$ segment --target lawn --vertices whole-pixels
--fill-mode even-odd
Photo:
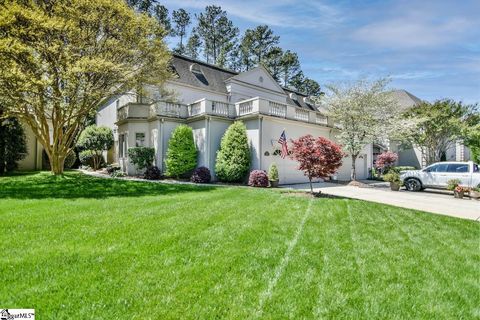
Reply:
[[[312,199],[275,190],[229,187],[211,187],[159,184],[95,178],[69,171],[64,177],[57,178],[47,173],[25,174],[0,178],[0,308],[35,308],[38,319],[240,319],[255,318],[276,319],[327,318],[334,319],[470,319],[479,317],[480,223],[356,200],[338,199]]]

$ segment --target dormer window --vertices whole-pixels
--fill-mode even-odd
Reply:
[[[290,99],[295,100],[297,100],[297,95],[294,93],[290,93],[289,95]]]
[[[310,97],[303,97],[303,102],[307,104],[311,104],[311,102],[309,98]]]
[[[200,67],[197,63],[194,63],[190,65],[190,71],[195,74],[198,74],[203,75],[202,71]]]
[[[202,71],[200,67],[197,63],[192,63],[189,68],[193,75],[203,84],[207,86],[209,85],[208,81]]]

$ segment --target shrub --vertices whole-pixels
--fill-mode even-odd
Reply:
[[[18,162],[26,157],[28,153],[27,149],[26,138],[23,127],[16,118],[9,118],[5,119],[0,117],[0,175],[14,170],[18,168]],[[2,115],[1,106],[0,108],[0,116]]]
[[[263,170],[254,170],[250,172],[250,174],[248,184],[249,186],[256,187],[268,187],[268,178],[267,173]]]
[[[128,149],[128,156],[132,164],[134,164],[138,170],[141,170],[152,166],[154,161],[155,153],[155,149],[150,147],[133,147]]]
[[[383,177],[384,181],[390,182],[398,184],[402,184],[402,182],[400,178],[400,175],[396,172],[391,172],[389,173],[384,175]]]
[[[195,169],[192,175],[190,180],[195,183],[209,183],[211,180],[211,174],[209,169],[205,167],[202,166]]]
[[[110,176],[114,178],[123,177],[127,176],[126,175],[125,173],[119,170],[116,170],[118,171],[114,171],[113,174],[112,172]]]
[[[119,164],[115,163],[111,164],[110,164],[106,166],[106,169],[109,174],[112,174],[113,172],[121,170],[121,168]]]
[[[175,128],[169,141],[168,146],[165,163],[166,165],[166,175],[177,178],[191,172],[196,167],[197,161],[197,152],[194,141],[192,128],[185,125],[181,125]]]
[[[92,164],[90,165],[94,170],[98,170],[101,166],[103,157],[102,152],[110,149],[114,145],[113,133],[111,129],[107,127],[103,126],[97,127],[96,125],[92,125],[85,128],[80,135],[77,143],[77,147],[81,150],[85,151],[89,151],[91,155],[90,155]]]
[[[269,168],[268,175],[269,180],[274,181],[278,181],[279,179],[279,175],[277,165],[274,163],[272,163]]]
[[[81,151],[79,154],[79,159],[82,164],[82,165],[87,166],[93,169],[94,169],[94,158],[97,155],[88,150],[84,150],[86,151]],[[97,165],[97,169],[102,167],[105,165],[105,161],[102,155],[98,158],[97,156],[96,161],[98,161]]]
[[[250,167],[250,153],[245,125],[240,120],[232,124],[227,130],[222,138],[220,149],[217,153],[217,157],[215,169],[217,177],[222,181],[227,182],[239,182],[243,181]]]
[[[160,170],[157,166],[151,166],[147,168],[144,174],[144,179],[151,180],[158,180],[162,178],[162,174]]]
[[[75,150],[70,150],[67,155],[64,162],[64,168],[66,169],[70,169],[75,163],[77,159],[77,157],[74,151]]]
[[[388,151],[377,156],[377,158],[375,166],[376,168],[382,170],[380,171],[385,171],[392,167],[398,159],[398,155],[395,153]]]
[[[455,190],[455,188],[462,182],[458,179],[451,179],[447,181],[447,189],[451,191]]]

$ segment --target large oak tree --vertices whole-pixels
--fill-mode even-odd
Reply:
[[[168,70],[169,54],[163,40],[166,32],[155,19],[136,12],[127,6],[124,1],[110,0],[78,0],[74,1],[60,0],[55,1],[37,0],[10,1],[0,1],[0,96],[8,116],[15,116],[30,126],[47,153],[53,173],[61,175],[65,158],[85,125],[87,118],[93,116],[103,100],[133,88],[140,88],[142,84],[161,85],[169,76]]]

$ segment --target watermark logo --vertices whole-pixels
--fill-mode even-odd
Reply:
[[[0,309],[0,320],[9,320],[22,319],[26,319],[35,320],[35,310],[33,309]]]

